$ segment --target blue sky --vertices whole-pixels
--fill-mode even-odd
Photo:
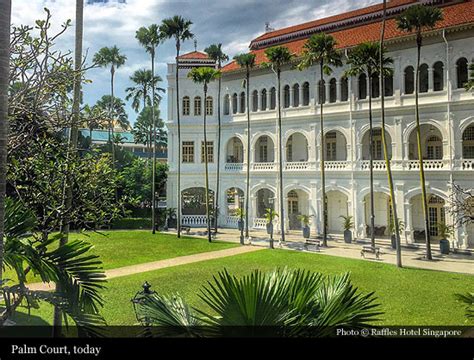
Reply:
[[[266,22],[270,22],[270,26],[277,29],[367,6],[380,1],[374,0],[196,0],[127,0],[124,5],[112,0],[106,4],[85,5],[84,20],[84,48],[90,63],[95,52],[102,47],[117,45],[128,58],[126,64],[116,72],[116,95],[125,99],[125,88],[132,85],[129,78],[135,70],[150,67],[149,57],[136,41],[135,32],[139,27],[161,22],[162,19],[178,14],[193,21],[192,30],[198,42],[198,50],[202,50],[210,44],[222,42],[225,51],[231,58],[236,54],[247,51],[251,40],[264,32]],[[50,8],[53,18],[54,28],[58,29],[67,19],[72,19],[74,24],[75,0],[13,0],[12,21],[15,25],[24,24],[33,26],[35,19],[44,18],[44,7]],[[89,104],[93,104],[103,95],[109,93],[110,72],[105,69],[93,69],[88,72],[87,77],[93,82],[84,87],[84,101]],[[166,87],[166,64],[174,61],[175,48],[173,41],[168,41],[158,47],[157,72],[164,80],[162,87]],[[57,45],[65,50],[74,48],[74,30],[72,26]],[[182,53],[194,50],[193,41],[189,41],[182,46]],[[166,95],[161,107],[162,118],[166,120]],[[129,119],[133,122],[137,116],[128,103]]]

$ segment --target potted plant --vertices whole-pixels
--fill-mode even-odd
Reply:
[[[441,254],[449,254],[450,250],[449,238],[453,235],[454,235],[454,226],[452,225],[447,225],[444,223],[437,223],[438,236],[441,238],[440,243],[440,250]]]
[[[352,241],[352,234],[351,229],[353,228],[354,224],[352,220],[352,216],[346,216],[342,215],[339,217],[343,219],[342,224],[342,225],[344,232],[344,239],[345,243],[351,243]]]
[[[391,235],[391,247],[394,249],[396,249],[396,238],[395,229],[396,231],[395,225],[393,221],[391,221],[389,226],[389,230]],[[398,224],[400,233],[405,230],[405,225],[403,221],[399,219],[398,220]]]
[[[272,235],[273,235],[273,222],[275,218],[279,216],[276,212],[276,211],[270,208],[267,208],[265,214],[267,234]]]
[[[298,216],[298,220],[300,220],[303,226],[302,230],[303,232],[303,237],[306,239],[310,238],[310,228],[309,226],[310,222],[310,218],[314,215],[304,215],[304,214]]]
[[[244,227],[244,223],[245,211],[243,208],[239,208],[235,210],[235,216],[239,217],[238,218],[237,225],[238,223],[238,230],[241,231],[242,231]]]

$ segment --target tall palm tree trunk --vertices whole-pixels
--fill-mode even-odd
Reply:
[[[111,93],[110,114],[110,138],[111,148],[112,164],[112,168],[115,169],[115,154],[114,133],[114,102],[115,104],[114,97],[114,81],[115,69],[113,65],[112,64],[111,73]],[[115,188],[116,197],[117,197],[117,193]]]
[[[204,122],[203,120],[204,138],[204,149],[205,171],[205,191],[206,211],[206,215],[207,231],[208,241],[211,242],[211,228],[209,206],[209,184],[208,161],[208,157],[207,134],[207,113],[204,108],[203,116]],[[207,84],[204,84],[204,100],[207,96]]]
[[[426,252],[426,260],[432,260],[431,247],[430,241],[429,222],[428,205],[425,181],[424,166],[423,161],[421,141],[421,132],[419,114],[418,91],[419,93],[419,80],[421,49],[422,40],[421,33],[417,33],[417,64],[415,82],[415,109],[416,127],[417,143],[419,163],[420,184],[422,192],[422,198],[424,218],[425,228]]]
[[[176,104],[177,114],[178,150],[177,180],[177,237],[180,238],[181,236],[181,192],[180,188],[181,180],[181,136],[180,111],[179,100],[180,102],[179,93],[179,63],[180,43],[178,39],[176,42],[176,51],[177,49],[176,58]]]
[[[279,105],[278,108],[278,125],[279,157],[279,175],[280,209],[280,215],[281,241],[285,241],[285,224],[284,205],[283,182],[283,155],[282,146],[283,148],[282,139],[282,123],[281,118],[282,120],[281,111],[281,69],[277,69],[277,81]]]
[[[383,17],[380,41],[379,67],[380,75],[381,102],[381,113],[382,135],[382,140],[384,151],[384,156],[386,165],[389,189],[391,202],[393,222],[395,231],[396,245],[397,267],[402,267],[401,249],[400,232],[394,188],[392,173],[391,168],[391,163],[388,154],[388,147],[385,134],[385,130],[386,126],[385,121],[385,84],[383,68],[383,56],[386,15],[386,0],[383,0]]]
[[[249,85],[250,73],[247,67],[246,80],[247,104],[247,151],[246,155],[247,159],[246,180],[246,184],[245,207],[245,237],[248,238],[249,236],[249,209],[250,187],[250,141],[251,137],[250,128],[250,115],[248,103],[249,95]]]
[[[374,193],[374,189],[373,166],[373,154],[374,150],[373,145],[373,128],[372,105],[372,80],[371,71],[368,72],[369,85],[368,89],[369,95],[369,143],[370,183],[370,233],[371,243],[372,247],[375,247],[375,231],[374,233],[375,225],[375,216]]]
[[[3,278],[3,244],[5,210],[4,206],[6,187],[6,169],[7,147],[8,119],[8,96],[9,74],[10,44],[10,31],[11,9],[11,0],[0,1],[0,284]]]
[[[73,194],[72,190],[73,182],[72,174],[70,174],[70,159],[74,156],[77,151],[78,135],[78,127],[80,119],[80,109],[81,87],[82,50],[83,28],[83,16],[84,0],[76,0],[76,17],[75,40],[75,74],[74,85],[72,122],[70,128],[70,133],[68,150],[66,168],[67,168],[65,182],[64,214],[61,220],[61,237],[59,242],[59,246],[63,246],[68,242],[70,229],[70,210],[72,206]],[[55,306],[53,318],[53,337],[60,336],[62,323],[62,312],[59,307]],[[61,293],[61,287],[58,283],[56,286],[56,292]]]
[[[218,224],[219,206],[220,182],[220,162],[221,140],[221,79],[219,76],[218,85],[218,100],[217,104],[218,110],[217,108],[218,114],[218,121],[217,152],[217,158],[216,181],[216,186],[214,210],[214,225],[215,229],[214,230],[217,235]],[[220,60],[218,67],[220,71],[221,65]]]
[[[321,59],[320,66],[320,85],[321,83],[320,92],[320,130],[321,142],[320,155],[321,187],[322,214],[323,216],[322,222],[323,226],[323,246],[327,247],[327,216],[328,218],[327,210],[325,182],[325,152],[324,129],[324,118],[323,114],[324,104],[322,93],[324,93],[325,89],[323,70],[324,65]]]
[[[154,62],[155,58],[155,54],[152,50],[151,58],[152,62],[151,66],[152,72],[152,108],[151,115],[152,119],[153,137],[152,143],[153,149],[152,174],[152,234],[155,234],[156,230],[156,213],[155,215],[156,207],[156,132],[155,109],[155,86],[154,82],[155,66]]]

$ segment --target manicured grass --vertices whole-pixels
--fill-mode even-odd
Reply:
[[[145,280],[152,284],[154,290],[166,294],[179,292],[193,305],[203,309],[203,303],[199,297],[199,288],[225,267],[232,273],[238,275],[246,274],[254,269],[268,270],[277,267],[299,267],[321,272],[328,275],[349,272],[354,283],[363,292],[375,291],[383,312],[380,323],[386,325],[464,325],[464,307],[455,301],[454,294],[474,290],[474,276],[417,269],[398,269],[393,265],[321,255],[281,250],[263,250],[257,252],[169,268],[110,280],[104,293],[106,304],[103,310],[103,314],[110,325],[134,324],[136,322],[130,300],[140,288]],[[39,312],[35,310],[33,314],[38,315],[49,322],[52,317],[51,309],[43,305]]]
[[[186,237],[177,238],[176,235],[164,234],[157,234],[153,235],[150,231],[140,230],[126,231],[112,231],[97,233],[88,232],[79,234],[75,233],[70,235],[70,240],[81,239],[94,245],[92,253],[100,256],[104,269],[112,269],[130,265],[138,264],[193,254],[219,250],[230,248],[238,246],[238,244],[214,241],[210,243],[205,239]],[[14,272],[8,269],[5,274],[5,278],[14,278]],[[28,281],[40,281],[38,278],[34,278],[33,274],[29,274]]]

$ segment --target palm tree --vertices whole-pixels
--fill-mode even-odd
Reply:
[[[3,261],[3,256],[4,220],[5,214],[4,203],[6,188],[6,172],[7,143],[8,99],[10,44],[10,31],[11,9],[11,0],[8,0],[0,2],[0,284],[3,278],[3,271],[2,267]]]
[[[107,121],[109,125],[109,131],[110,129],[110,124],[115,123],[119,126],[124,130],[128,130],[130,127],[130,123],[128,119],[128,115],[125,109],[126,105],[124,101],[117,97],[112,98],[110,95],[105,95],[96,102],[95,106],[102,111],[107,113]],[[114,115],[114,118],[109,117],[111,113],[110,109],[112,103],[112,111]]]
[[[382,140],[388,180],[390,194],[392,213],[392,219],[391,219],[395,232],[397,260],[397,266],[402,268],[402,266],[400,232],[400,227],[397,210],[391,167],[391,163],[388,154],[388,147],[385,133],[386,129],[385,118],[385,94],[384,63],[383,51],[379,51],[379,64],[380,82],[381,110]],[[384,42],[386,19],[386,0],[383,0],[383,16],[381,33],[379,47],[380,49],[384,49]]]
[[[337,44],[333,37],[324,33],[320,33],[310,37],[304,46],[303,58],[297,67],[302,70],[312,66],[316,64],[319,65],[320,75],[319,100],[320,106],[320,134],[321,140],[320,153],[321,191],[321,199],[323,219],[323,246],[327,246],[327,209],[325,183],[325,159],[324,120],[323,111],[324,107],[323,94],[325,90],[323,86],[324,82],[324,74],[329,76],[332,72],[332,66],[342,66],[341,55],[335,48]]]
[[[372,98],[373,96],[372,83],[375,76],[379,75],[380,70],[379,66],[380,50],[380,44],[373,42],[367,42],[359,45],[353,49],[349,55],[348,62],[347,62],[350,67],[346,72],[346,76],[357,76],[363,74],[365,74],[369,81],[369,87],[368,91],[369,97],[369,138],[370,182],[370,234],[372,247],[375,247],[375,218],[374,195],[373,170],[373,158],[374,154],[373,143],[373,129]],[[383,57],[383,71],[387,74],[391,74],[392,70],[386,67],[393,62],[393,60],[382,55]]]
[[[111,47],[103,47],[94,55],[93,62],[97,65],[101,67],[106,67],[110,66],[111,80],[111,89],[109,109],[110,122],[109,125],[109,142],[111,146],[112,163],[112,167],[115,168],[115,147],[112,140],[114,137],[114,107],[115,103],[114,98],[114,78],[116,70],[125,64],[127,57],[121,54],[120,49],[116,46]]]
[[[246,54],[235,55],[234,59],[241,68],[245,68],[246,72],[246,103],[247,107],[246,111],[247,115],[247,147],[246,160],[247,164],[246,175],[246,183],[245,206],[245,237],[248,238],[249,236],[249,220],[248,216],[249,212],[250,185],[250,141],[251,137],[250,126],[250,111],[249,100],[250,96],[249,93],[250,85],[249,87],[250,79],[250,70],[254,67],[256,58],[255,54],[248,53]]]
[[[155,86],[155,96],[154,94],[155,104],[160,102],[163,98],[157,93],[164,93],[165,89],[157,86],[158,83],[162,82],[162,78],[158,75],[152,76],[152,70],[141,69],[134,72],[134,73],[129,79],[135,84],[125,89],[127,94],[125,99],[128,101],[132,100],[132,108],[137,112],[148,106],[152,106],[152,91],[153,83]]]
[[[417,60],[415,80],[415,114],[418,154],[419,164],[420,182],[422,193],[422,201],[425,227],[426,257],[427,260],[432,260],[430,237],[430,233],[427,196],[424,169],[422,152],[421,135],[419,108],[419,84],[420,62],[422,43],[422,31],[434,28],[438,22],[442,20],[443,16],[439,8],[418,4],[410,7],[397,17],[397,25],[398,29],[410,33],[414,31],[416,35],[417,53]]]
[[[143,325],[148,326],[151,333],[155,331],[157,336],[164,336],[166,331],[168,336],[223,336],[231,328],[230,336],[249,336],[249,330],[259,331],[259,335],[274,336],[305,336],[318,337],[334,335],[333,330],[339,326],[354,328],[364,327],[377,320],[382,313],[373,293],[361,293],[352,283],[348,274],[327,277],[322,274],[300,269],[291,269],[284,268],[266,272],[255,270],[247,275],[239,277],[232,275],[225,269],[217,274],[211,282],[201,288],[199,295],[209,310],[193,309],[178,293],[168,296],[155,293],[145,298],[136,309],[137,318]],[[240,328],[243,332],[235,333]]]
[[[177,237],[180,238],[181,234],[181,188],[180,184],[181,170],[181,134],[180,113],[179,100],[180,102],[179,89],[179,58],[181,43],[194,37],[194,35],[190,30],[192,22],[178,15],[176,15],[171,18],[164,19],[159,29],[163,37],[163,38],[174,39],[176,47],[176,71],[175,75],[176,87],[176,106],[177,126],[178,134],[177,138],[178,146],[177,182]]]
[[[78,129],[80,118],[80,109],[82,81],[82,66],[83,24],[83,18],[84,0],[76,0],[76,15],[75,38],[75,58],[74,62],[75,76],[73,90],[73,120],[70,128],[68,152],[67,159],[77,152],[78,134]],[[60,247],[65,245],[69,239],[70,224],[68,212],[72,205],[73,189],[73,179],[69,172],[69,163],[67,163],[66,177],[64,183],[64,203],[66,211],[61,220],[61,236],[59,244]],[[62,309],[58,306],[54,306],[53,333],[54,336],[59,336],[61,331],[62,317]],[[56,284],[56,291],[59,293],[63,292],[61,284]]]
[[[265,50],[265,54],[269,62],[270,63],[264,63],[263,67],[271,67],[277,76],[277,106],[278,128],[279,171],[280,213],[281,241],[285,241],[285,236],[284,221],[285,223],[284,206],[283,181],[283,152],[282,150],[283,146],[282,142],[281,105],[281,70],[282,66],[289,63],[294,56],[287,47],[281,46],[275,46],[277,47],[272,47]]]
[[[152,233],[155,234],[156,228],[155,222],[156,222],[155,214],[156,206],[156,199],[155,201],[156,193],[156,132],[155,111],[156,104],[155,101],[155,59],[156,49],[162,40],[162,36],[159,30],[159,26],[156,24],[151,24],[148,28],[142,27],[136,32],[136,37],[139,42],[151,56],[152,101],[152,109],[151,113],[153,128],[153,140],[152,144],[153,148],[152,177]]]
[[[218,82],[218,106],[217,110],[218,120],[217,152],[217,166],[216,181],[215,204],[214,217],[215,233],[217,233],[218,223],[219,208],[220,180],[220,163],[221,141],[221,77],[219,77]],[[220,71],[222,67],[222,63],[228,61],[229,57],[223,52],[221,43],[217,44],[213,44],[208,47],[204,50],[212,60],[216,61],[218,70]]]
[[[199,68],[194,68],[188,73],[188,77],[194,81],[192,82],[198,83],[203,85],[203,89],[204,95],[203,99],[207,99],[208,85],[211,82],[218,79],[221,75],[220,71],[209,67],[203,67]],[[211,242],[211,227],[209,203],[209,186],[208,163],[207,129],[207,123],[206,119],[207,113],[206,108],[203,112],[203,120],[204,142],[204,151],[205,173],[205,195],[206,207],[207,229],[208,241]]]

